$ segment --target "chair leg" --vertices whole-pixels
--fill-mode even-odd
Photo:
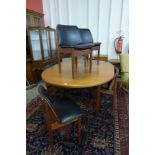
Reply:
[[[84,56],[84,67],[86,67],[86,56]]]
[[[50,124],[49,115],[45,113],[44,115],[46,123],[46,125],[48,133],[48,140],[49,144],[53,145],[53,133],[50,125],[48,124]]]
[[[54,144],[53,141],[53,131],[49,130],[48,131],[48,141],[51,146],[55,145]]]
[[[74,80],[75,76],[75,71],[74,73],[75,66],[74,68],[75,64],[75,57],[74,50],[72,50],[72,77]]]
[[[89,68],[89,72],[91,73],[92,69],[92,52],[91,50],[90,56],[90,60],[89,60],[90,62],[89,66],[90,64]]]
[[[98,50],[98,55],[97,64],[99,64],[99,60],[100,52],[100,46]]]
[[[75,60],[76,67],[76,71],[77,73],[78,63],[78,57],[76,55]]]
[[[80,145],[81,139],[81,118],[78,118],[78,122],[77,120],[78,124],[78,126],[77,127],[78,129],[77,133],[78,137],[78,142]]]
[[[88,64],[89,56],[87,54],[86,59],[87,64]]]
[[[61,66],[60,55],[60,51],[58,49],[58,59],[59,69],[59,73],[61,73]]]

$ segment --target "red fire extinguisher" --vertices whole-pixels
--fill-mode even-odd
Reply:
[[[123,53],[122,52],[123,39],[122,38],[124,37],[121,36],[117,38],[116,38],[114,42],[115,51],[119,54]],[[117,45],[116,46],[116,44],[117,44]]]

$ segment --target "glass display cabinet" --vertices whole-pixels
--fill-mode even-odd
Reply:
[[[30,49],[32,60],[32,68],[33,70],[38,69],[44,69],[53,64],[56,63],[57,57],[57,52],[56,35],[56,30],[52,28],[48,27],[28,27],[27,31],[28,33],[28,39],[30,47]]]
[[[32,58],[30,48],[27,29],[29,27],[44,27],[44,14],[37,12],[36,12],[32,10],[26,9],[26,28],[27,26],[26,31],[26,79],[28,82],[26,83],[30,83],[28,85],[34,84],[34,82],[36,82],[38,78],[34,71],[32,69]]]

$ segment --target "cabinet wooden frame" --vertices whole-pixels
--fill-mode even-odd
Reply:
[[[42,26],[43,28],[44,24],[44,14],[30,10],[31,9],[26,9],[26,16],[29,16],[30,18],[31,23],[30,24],[29,26]],[[36,25],[34,21],[34,19],[35,17],[39,18],[41,22],[40,25]],[[26,25],[28,26],[27,23]]]
[[[27,28],[31,26],[31,27],[34,26],[39,26],[43,27],[44,25],[44,14],[36,12],[32,10],[28,9],[26,9],[26,19],[28,15],[30,21],[28,22],[30,23],[26,23],[26,26]],[[29,83],[32,84],[35,82],[36,76],[34,72],[33,73],[32,57],[29,42],[28,44],[28,49],[26,49],[26,67],[27,65],[26,70],[26,78]],[[41,21],[37,23],[35,23],[35,18],[37,18]],[[29,39],[27,39],[28,43],[29,41]]]

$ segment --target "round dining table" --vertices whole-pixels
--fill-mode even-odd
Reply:
[[[47,85],[51,85],[66,88],[74,88],[72,89],[81,88],[88,88],[93,87],[96,89],[95,94],[95,109],[97,114],[99,113],[100,107],[100,86],[112,80],[114,76],[114,67],[111,63],[103,61],[100,61],[98,65],[96,60],[93,60],[92,63],[92,69],[90,73],[89,70],[89,65],[84,63],[82,60],[79,62],[76,70],[75,78],[72,78],[72,74],[71,59],[65,58],[61,63],[61,72],[59,72],[59,65],[57,64],[49,68],[44,70],[41,75],[42,79],[44,80]]]

